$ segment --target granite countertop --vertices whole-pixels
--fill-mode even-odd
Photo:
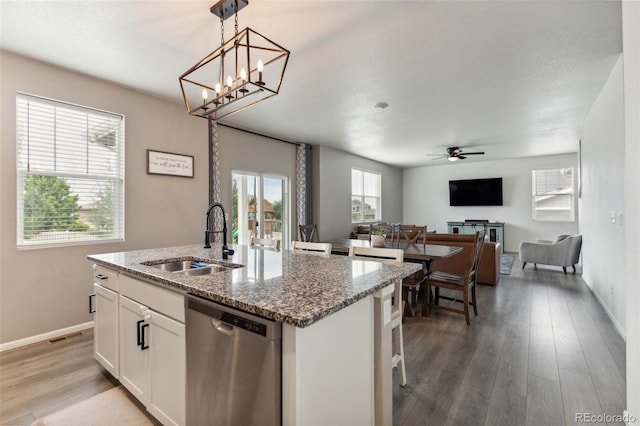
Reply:
[[[419,270],[421,265],[414,263],[393,264],[367,260],[355,260],[346,256],[282,251],[244,246],[233,246],[236,254],[222,261],[220,248],[217,244],[211,249],[205,249],[200,245],[194,245],[102,254],[89,255],[88,259],[96,263],[145,280],[186,293],[190,293],[270,319],[288,323],[298,327],[305,327],[364,298],[389,285],[396,279],[405,277]],[[142,264],[165,260],[181,260],[186,258],[223,264],[231,264],[236,267],[209,275],[189,276],[163,271],[155,267]]]

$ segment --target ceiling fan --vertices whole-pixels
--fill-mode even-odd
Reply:
[[[471,155],[484,155],[484,152],[464,152],[463,156],[463,150],[459,147],[450,147],[446,149],[447,154],[427,154],[427,156],[438,156],[432,160],[437,160],[442,158],[446,158],[450,161],[454,161],[466,159],[466,156]]]

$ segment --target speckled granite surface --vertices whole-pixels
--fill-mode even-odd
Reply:
[[[298,327],[305,327],[389,285],[396,279],[405,277],[420,269],[421,265],[413,263],[389,264],[374,261],[354,260],[346,256],[299,253],[241,246],[234,246],[236,253],[227,260],[222,260],[220,246],[204,250],[201,245],[192,245],[157,249],[90,255],[88,259],[98,264],[187,293],[192,293],[267,318],[292,324]],[[198,276],[186,276],[171,272],[165,272],[155,267],[142,264],[162,260],[179,260],[192,258],[215,263],[229,263],[242,266],[208,275]]]

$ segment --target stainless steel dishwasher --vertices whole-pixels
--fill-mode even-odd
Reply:
[[[187,407],[187,426],[212,425],[281,425],[281,323],[269,320],[192,295],[186,295],[186,311]]]

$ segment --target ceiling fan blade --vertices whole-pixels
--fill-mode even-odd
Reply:
[[[461,159],[466,159],[466,156],[460,154],[456,156],[457,158],[463,160]]]
[[[464,152],[464,155],[483,155],[486,153],[482,152]]]
[[[449,156],[447,155],[440,155],[435,158],[430,159],[433,161],[434,160],[438,160],[443,158],[447,158]]]

